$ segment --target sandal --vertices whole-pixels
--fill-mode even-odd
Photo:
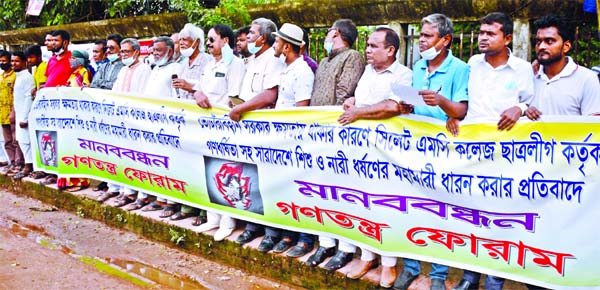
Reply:
[[[47,185],[56,184],[57,180],[57,178],[56,177],[52,175],[47,175],[44,180],[40,182],[40,184],[45,185]]]
[[[122,208],[128,211],[137,210],[142,208],[148,204],[148,200],[147,198],[145,199],[136,199],[136,201],[127,205],[128,206],[126,206]]]
[[[199,226],[207,222],[207,217],[205,216],[197,216],[193,219],[191,224],[194,226]]]
[[[159,217],[162,218],[166,218],[171,216],[178,212],[180,208],[179,205],[172,205],[168,204],[163,210],[163,211]]]
[[[100,182],[97,186],[92,189],[94,191],[106,191],[108,190],[108,186],[106,182]]]
[[[20,171],[22,172],[19,172],[12,177],[12,179],[16,181],[16,180],[20,180],[25,177],[29,176],[29,173],[24,171]]]
[[[136,198],[132,199],[127,195],[123,195],[122,197],[117,199],[113,204],[113,206],[117,207],[121,207],[127,205],[136,201]]]
[[[96,200],[100,202],[103,202],[111,198],[115,197],[119,195],[119,192],[105,192],[101,194]]]
[[[39,179],[43,178],[47,176],[47,174],[41,171],[34,171],[30,174],[29,178],[30,177],[34,179]]]
[[[156,202],[152,202],[149,204],[145,205],[142,209],[142,211],[146,212],[149,211],[155,211],[163,209],[163,205],[160,204]]]
[[[185,219],[194,216],[195,216],[199,213],[197,211],[193,211],[189,213],[186,213],[182,211],[178,211],[178,212],[170,216],[170,220],[175,221]]]
[[[64,191],[69,192],[76,192],[86,188],[88,187],[80,186],[70,186],[72,187],[68,187],[64,189]]]

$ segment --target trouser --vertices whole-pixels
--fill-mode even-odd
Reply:
[[[33,163],[33,158],[31,148],[31,144],[29,143],[24,143],[18,142],[19,148],[20,148],[23,155],[24,163],[29,164]]]
[[[315,241],[315,237],[314,235],[301,232],[300,234],[299,232],[298,242],[303,242],[310,245],[313,245]]]
[[[319,242],[320,246],[326,248],[330,248],[335,247],[336,241],[336,239],[324,236],[319,236]],[[338,251],[339,250],[348,253],[355,253],[357,247],[354,245],[343,241],[339,241]]]
[[[166,203],[168,205],[176,205],[177,203],[173,201],[165,199],[166,198],[157,198],[157,201],[160,202]]]
[[[207,223],[210,224],[216,225],[218,224],[220,229],[221,228],[231,229],[235,228],[235,219],[229,216],[216,213],[215,212],[207,211]]]
[[[432,278],[436,278],[440,279],[445,280],[448,274],[448,266],[432,263],[432,269],[429,275],[431,279]],[[420,261],[412,259],[404,258],[404,270],[407,271],[413,275],[418,275],[421,271]]]
[[[132,189],[127,187],[112,183],[107,183],[108,189],[107,191],[110,192],[123,192],[125,195],[130,196],[134,195],[136,194],[135,190]]]
[[[503,278],[498,277],[490,275],[487,275],[485,281],[485,289],[488,290],[501,290],[503,287],[505,279]],[[472,284],[478,284],[481,277],[480,273],[467,270],[464,270],[463,280],[464,279]]]
[[[3,134],[0,134],[0,162],[6,162],[10,161],[8,158],[8,157],[5,150],[5,144],[3,136]]]
[[[387,256],[381,256],[381,264],[386,267],[392,267],[396,266],[397,261],[397,257]],[[366,261],[371,261],[376,259],[378,255],[366,249],[362,248],[361,249],[361,260]]]
[[[15,133],[16,128],[14,124],[6,125],[3,124],[2,127],[4,142],[4,147],[6,151],[8,157],[11,162],[18,165],[24,162],[23,158],[23,154],[16,142]]]

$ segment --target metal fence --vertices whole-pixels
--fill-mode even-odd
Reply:
[[[600,64],[600,43],[597,26],[585,25],[576,27],[575,39],[572,44],[569,54],[580,64],[587,67],[591,67]],[[454,33],[452,47],[451,47],[453,55],[465,61],[465,62],[473,55],[478,53],[478,30],[467,30],[462,29]],[[404,53],[401,53],[405,58],[398,60],[403,64],[411,68],[419,58],[418,44],[419,34],[414,28],[409,28],[408,34],[404,37],[405,45],[400,48]],[[310,38],[311,47],[309,53],[311,57],[318,61],[326,56],[323,50],[324,34],[316,32],[312,34]],[[363,54],[365,49],[367,40],[370,32],[363,30],[359,35],[353,47]],[[532,31],[530,59],[535,59],[535,33]]]

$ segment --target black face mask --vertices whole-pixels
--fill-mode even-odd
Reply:
[[[9,63],[2,63],[4,64],[0,64],[0,69],[3,69],[1,70],[6,71],[10,69],[11,68],[11,64]]]

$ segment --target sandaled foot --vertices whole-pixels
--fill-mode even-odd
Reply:
[[[97,201],[102,202],[103,202],[113,197],[115,197],[119,195],[119,192],[103,192],[97,199]]]
[[[170,216],[170,220],[175,221],[185,219],[190,217],[195,216],[199,213],[197,212],[195,212],[185,213],[181,211],[178,212]]]
[[[179,206],[177,205],[167,205],[163,210],[163,211],[159,217],[161,218],[165,218],[169,217],[173,215],[179,211]]]
[[[122,208],[128,211],[130,211],[137,210],[142,208],[148,204],[148,199],[138,199],[134,202],[129,204]]]
[[[207,222],[207,217],[205,216],[197,216],[193,219],[191,224],[194,226],[199,226]]]
[[[92,189],[94,191],[106,191],[108,190],[108,186],[106,182],[100,182],[97,186]]]
[[[72,186],[70,187],[66,187],[68,188],[64,189],[66,192],[76,192],[81,190],[87,188],[86,186]]]
[[[135,201],[135,198],[131,198],[130,196],[124,195],[120,198],[116,199],[116,200],[113,204],[113,206],[117,207],[121,207],[132,203]]]
[[[149,211],[155,211],[163,209],[164,205],[161,204],[156,202],[151,202],[151,203],[147,205],[142,208],[142,211],[146,212]]]
[[[35,179],[39,179],[43,178],[47,176],[47,174],[41,171],[35,171],[30,174],[31,179],[32,178]]]
[[[57,177],[53,175],[49,175],[45,177],[43,181],[39,182],[41,183],[39,184],[46,185],[56,184],[57,180]]]

